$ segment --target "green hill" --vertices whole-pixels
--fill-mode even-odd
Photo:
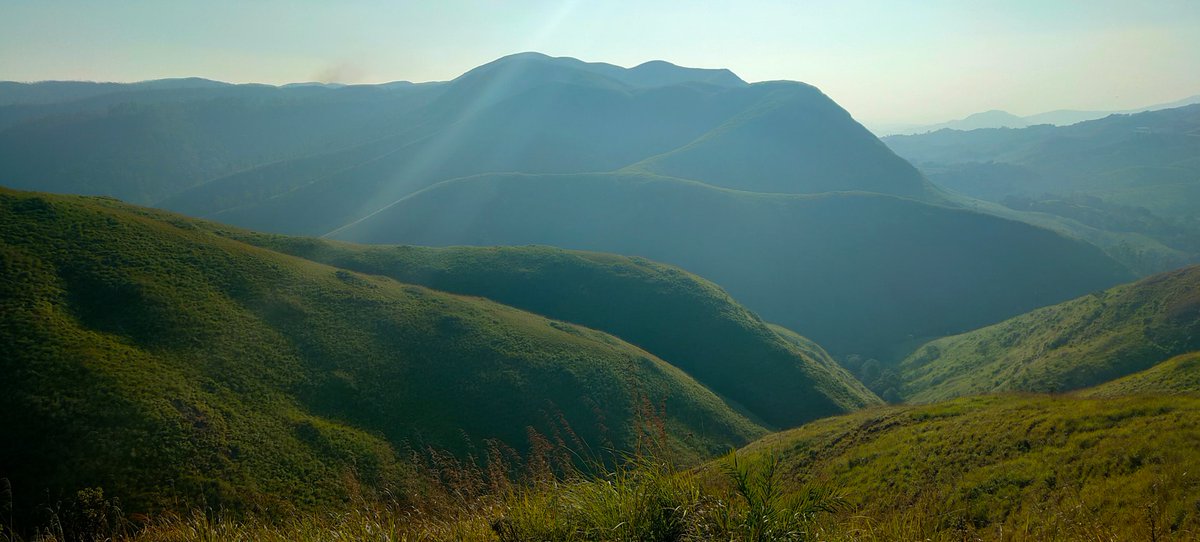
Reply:
[[[781,460],[778,468],[785,491],[815,484],[835,489],[847,503],[832,521],[833,539],[909,540],[1191,540],[1200,530],[1200,513],[1194,504],[1200,489],[1200,399],[1152,397],[1096,399],[1012,395],[968,398],[933,405],[886,407],[823,420],[767,437],[739,451],[742,461],[752,463],[757,455],[773,454]]]
[[[723,397],[744,407],[757,418],[777,427],[794,426],[817,417],[836,414],[878,403],[878,399],[833,361],[823,349],[805,338],[785,339],[715,285],[680,269],[638,258],[537,247],[438,248],[364,246],[310,239],[251,234],[237,236],[240,240],[342,268],[450,292],[483,297],[524,310],[609,333],[638,346],[681,369]]]
[[[1014,221],[889,196],[855,193],[814,196],[739,192],[672,178],[633,174],[533,175],[510,174],[471,177],[439,184],[333,234],[335,238],[358,242],[430,245],[512,245],[535,244],[636,255],[683,267],[715,282],[757,314],[813,339],[835,354],[858,353],[885,360],[899,359],[921,339],[959,333],[1041,306],[1115,284],[1132,276],[1092,246]]]
[[[1200,265],[1158,275],[1034,311],[979,330],[930,342],[909,356],[900,367],[905,386],[902,394],[912,401],[933,401],[955,396],[1011,390],[1028,391],[1066,391],[1092,386],[1141,371],[1167,358],[1200,349]]]
[[[484,454],[489,439],[524,451],[532,440],[582,447],[630,449],[648,425],[661,423],[670,447],[686,458],[706,455],[761,435],[763,430],[680,370],[608,334],[549,319],[475,297],[463,297],[347,271],[241,243],[212,233],[213,225],[103,199],[0,191],[0,367],[0,472],[27,508],[82,487],[102,486],[132,513],[172,503],[285,511],[344,500],[356,494],[403,491],[405,449],[432,446],[462,453]]]
[[[1191,352],[1186,354],[1179,355],[1143,371],[1084,390],[1079,394],[1090,397],[1109,397],[1126,395],[1175,394],[1200,394],[1200,352]]]

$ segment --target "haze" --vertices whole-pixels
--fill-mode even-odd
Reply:
[[[0,5],[0,79],[26,81],[57,79],[119,81],[192,76],[235,82],[281,83],[316,80],[348,83],[443,80],[505,54],[528,50],[630,66],[655,58],[695,67],[728,67],[748,81],[790,79],[814,83],[864,122],[935,122],[989,109],[1002,109],[1023,115],[1061,108],[1115,110],[1171,101],[1200,91],[1200,3],[1189,1],[1140,2],[1104,1],[1076,2],[698,2],[491,2],[460,0],[422,3],[367,0],[348,2],[182,2],[65,0],[53,2],[10,1]]]

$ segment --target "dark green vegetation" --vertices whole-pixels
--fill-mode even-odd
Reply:
[[[255,230],[389,244],[543,244],[637,255],[682,266],[719,284],[755,311],[817,340],[839,357],[855,353],[893,363],[926,338],[960,332],[1132,278],[1113,261],[1079,243],[1015,223],[951,209],[967,205],[943,194],[815,87],[788,81],[747,84],[726,70],[695,70],[654,61],[631,69],[528,53],[501,58],[444,83],[336,87],[237,85],[185,80],[117,87],[47,88],[41,103],[30,103],[30,87],[11,92],[13,105],[0,106],[0,162],[0,177],[7,186],[74,193],[107,194]],[[476,234],[490,216],[527,216],[540,227],[518,235]],[[542,176],[543,194],[511,193],[511,183],[488,180],[510,172]],[[395,213],[416,211],[439,219],[412,229],[393,227]],[[596,197],[596,207],[576,216],[560,211]]]
[[[878,399],[835,363],[819,345],[782,328],[773,329],[737,303],[715,285],[679,269],[638,258],[537,247],[373,247],[302,238],[241,233],[236,237],[249,243],[361,273],[387,276],[400,282],[423,285],[441,291],[483,297],[524,310],[610,333],[642,348],[681,369],[723,397],[746,408],[755,417],[776,427],[789,427],[814,418],[844,412],[877,403]]]
[[[918,165],[936,185],[968,196],[1000,204],[1015,212],[1006,214],[1087,238],[1135,269],[1149,274],[1200,260],[1200,154],[1200,104],[1131,115],[1119,115],[1063,127],[1044,125],[1022,129],[946,130],[920,135],[887,137],[886,142],[894,151]]]
[[[256,247],[212,233],[216,226],[104,199],[41,195],[0,190],[0,383],[0,477],[9,478],[25,509],[81,487],[99,486],[126,502],[126,512],[145,511],[173,502],[265,511],[309,508],[350,498],[406,490],[405,449],[429,446],[478,455],[560,446],[586,453],[589,447],[630,450],[647,430],[662,434],[666,448],[684,458],[704,456],[763,434],[763,430],[676,367],[611,335],[535,315],[476,297],[462,297],[340,269]],[[855,388],[828,401],[843,401]]]
[[[1008,390],[1031,391],[1064,391],[1093,386],[1144,370],[1171,357],[1200,349],[1200,265],[1165,273],[1035,311],[972,332],[933,341],[917,350],[900,365],[905,398],[917,401],[932,401],[957,396]]]
[[[875,194],[778,195],[725,190],[700,183],[642,174],[596,174],[588,175],[489,175],[441,183],[336,233],[337,238],[370,243],[402,242],[423,245],[540,244],[643,256],[683,267],[715,282],[765,318],[801,332],[836,354],[856,352],[887,360],[898,359],[922,339],[962,332],[991,322],[1001,315],[1015,314],[1056,301],[1063,294],[1079,295],[1120,281],[1130,275],[1095,248],[1037,228],[976,213]]]

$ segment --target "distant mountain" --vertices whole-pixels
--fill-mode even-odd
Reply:
[[[1200,260],[1200,219],[1195,211],[1200,203],[1200,104],[1131,115],[1118,115],[1065,127],[1037,126],[1018,130],[992,129],[963,132],[943,131],[923,135],[886,137],[885,142],[900,155],[915,163],[936,185],[964,195],[997,203],[1014,211],[1049,216],[1120,236],[1110,243],[1092,239],[1132,268],[1149,274]],[[1142,237],[1154,243],[1139,242],[1135,236]]]
[[[906,399],[925,402],[966,395],[1004,391],[1062,392],[1098,385],[1147,369],[1171,357],[1200,349],[1200,265],[1161,274],[1038,310],[969,333],[935,340],[918,349],[900,365]]]
[[[539,244],[642,256],[687,268],[717,283],[765,318],[801,332],[837,354],[860,353],[887,360],[904,355],[906,346],[926,338],[957,333],[1067,297],[1102,288],[1132,276],[1094,247],[1034,227],[981,214],[877,194],[843,193],[816,196],[738,192],[691,181],[640,174],[538,175],[479,175],[441,183],[335,232],[333,238],[369,243],[406,243],[426,245],[510,245]]]
[[[668,447],[684,457],[702,457],[762,435],[764,430],[675,366],[612,335],[526,312],[477,297],[458,296],[321,264],[242,243],[214,233],[222,227],[104,199],[55,196],[0,190],[0,412],[0,472],[29,508],[86,487],[102,487],[132,512],[190,504],[235,510],[312,508],[365,495],[405,497],[409,450],[430,446],[459,453],[487,453],[489,442],[525,451],[542,439],[585,453],[606,448],[630,451],[647,431],[663,431]],[[774,404],[820,405],[819,390],[803,387],[797,380],[826,369],[779,345],[775,334],[753,334],[754,321],[728,352],[755,352],[755,341],[776,354],[770,363],[795,362],[779,369],[799,395],[773,397]],[[665,318],[653,329],[679,337],[715,330],[673,330]],[[634,294],[620,289],[639,280],[618,278],[607,295],[615,299]],[[662,268],[663,277],[678,275],[674,292],[686,292],[691,282],[680,272]],[[767,360],[724,358],[725,365],[747,367]],[[719,314],[693,317],[693,321],[721,322]],[[738,310],[726,297],[723,308]]]
[[[105,83],[74,81],[47,81],[31,83],[0,81],[0,106],[46,104],[73,101],[114,93],[135,91],[200,89],[209,89],[229,86],[231,84],[194,77],[189,78],[152,80],[134,83]]]
[[[995,110],[972,114],[964,118],[935,124],[874,124],[869,127],[880,137],[896,135],[907,135],[922,134],[944,130],[959,130],[964,131],[993,128],[1019,128],[1047,124],[1059,126],[1065,126],[1087,121],[1100,119],[1116,114],[1132,114],[1181,107],[1200,103],[1200,94],[1176,101],[1127,110],[1094,111],[1062,109],[1021,117],[1005,111]]]
[[[973,205],[936,187],[815,87],[788,81],[748,84],[726,70],[699,70],[656,61],[631,68],[523,52],[477,67],[448,82],[424,85],[259,87],[255,86],[109,94],[88,100],[0,110],[0,122],[18,117],[0,130],[0,182],[10,186],[62,192],[105,194],[255,230],[383,243],[478,244],[533,243],[641,255],[684,266],[727,289],[752,310],[818,341],[837,355],[853,353],[894,361],[928,338],[961,332],[1131,278],[1117,263],[1085,245],[1030,227],[961,210]],[[517,225],[518,211],[542,223],[543,230],[499,233]],[[480,230],[491,212],[504,221],[493,235]],[[528,184],[515,183],[513,173],[542,176]],[[428,223],[397,218],[401,210]],[[960,232],[938,230],[952,223]]]

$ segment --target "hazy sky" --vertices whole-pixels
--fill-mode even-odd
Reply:
[[[747,80],[793,79],[815,84],[865,122],[931,122],[996,108],[1026,115],[1059,108],[1122,109],[1170,101],[1200,93],[1200,0],[1158,1],[951,0],[873,1],[636,1],[444,0],[417,2],[375,0],[307,1],[255,0],[0,0],[0,79],[27,81],[53,79],[128,81],[191,75],[236,82],[443,80],[505,54],[529,50],[631,66],[653,58],[696,67],[728,67]]]

